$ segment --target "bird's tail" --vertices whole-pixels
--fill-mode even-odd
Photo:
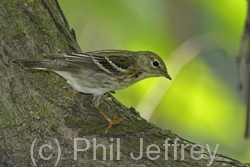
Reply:
[[[13,62],[19,63],[19,64],[28,69],[45,70],[49,70],[53,71],[60,70],[58,71],[62,70],[62,65],[61,67],[59,63],[58,65],[55,61],[47,60],[14,60]]]

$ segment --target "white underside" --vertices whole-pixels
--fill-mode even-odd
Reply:
[[[76,90],[83,93],[87,93],[97,95],[101,95],[110,90],[108,90],[104,88],[93,88],[85,87],[81,85],[74,83],[73,83],[69,80],[66,81]]]
[[[108,89],[106,88],[93,88],[78,84],[79,83],[73,82],[71,82],[75,80],[68,72],[56,71],[54,71],[58,74],[62,76],[67,80],[68,84],[69,84],[77,91],[88,94],[93,94],[95,96],[99,96],[111,90]]]

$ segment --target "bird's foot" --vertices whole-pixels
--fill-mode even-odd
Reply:
[[[116,119],[116,115],[113,120],[109,120],[109,124],[107,128],[106,129],[105,133],[107,134],[112,127],[112,126],[120,123],[125,120],[127,119],[125,117],[119,118],[121,119]]]
[[[81,92],[77,91],[73,94],[73,98],[74,97],[78,96]]]

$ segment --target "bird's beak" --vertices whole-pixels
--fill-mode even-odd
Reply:
[[[169,79],[169,80],[173,80],[172,79],[168,73],[165,77]]]
[[[163,73],[161,74],[170,80],[172,80],[172,79],[168,73]]]

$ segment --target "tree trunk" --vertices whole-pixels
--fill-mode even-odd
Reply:
[[[121,104],[108,93],[101,98],[100,108],[111,117],[126,117],[127,120],[113,127],[108,135],[104,133],[108,123],[91,104],[92,96],[83,94],[73,97],[74,91],[64,79],[52,72],[38,71],[28,71],[11,61],[15,59],[43,59],[43,53],[68,53],[81,51],[76,41],[74,31],[70,31],[69,26],[56,0],[15,0],[11,1],[0,0],[0,37],[1,41],[0,54],[1,59],[0,64],[0,93],[0,166],[95,166],[157,166],[198,166],[203,167],[210,163],[214,166],[244,166],[241,163],[225,156],[216,154],[213,161],[205,146],[203,152],[201,147],[181,138],[167,130],[161,129],[143,119],[133,108],[127,108]],[[175,147],[174,143],[179,144]],[[182,149],[185,144],[186,148]]]

